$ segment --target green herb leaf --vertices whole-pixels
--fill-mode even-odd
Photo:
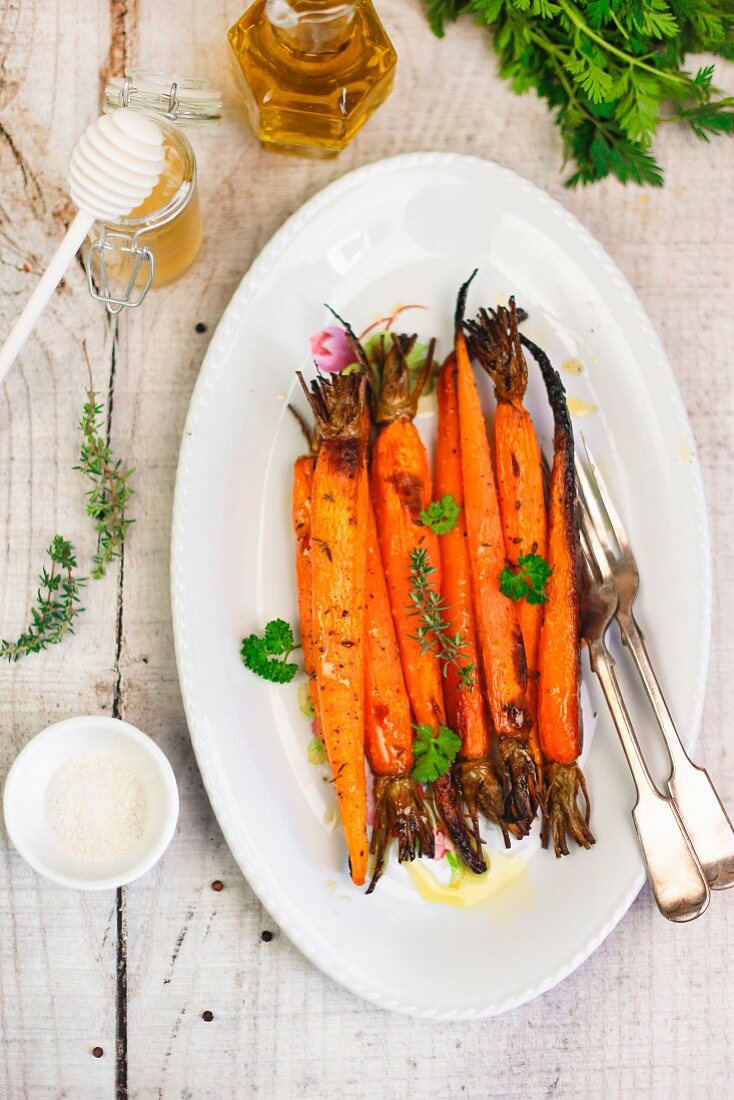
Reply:
[[[325,764],[327,758],[324,744],[320,737],[312,738],[307,747],[307,758],[309,763],[316,766]]]
[[[722,96],[713,83],[713,66],[706,65],[693,74],[685,69],[686,54],[708,52],[734,60],[734,44],[730,30],[732,0],[487,0],[424,0],[428,22],[440,38],[447,25],[466,11],[491,30],[500,73],[518,95],[532,90],[544,98],[561,133],[565,160],[575,164],[566,185],[589,184],[614,174],[622,183],[662,186],[662,171],[649,147],[661,122],[685,122],[702,139],[734,132],[730,97]]]
[[[309,721],[313,721],[315,717],[315,713],[309,684],[308,680],[301,682],[298,686],[298,702],[300,711]]]
[[[435,588],[432,578],[436,571],[425,547],[418,547],[410,552],[410,604],[407,611],[419,621],[414,637],[420,644],[422,654],[434,652],[441,663],[443,676],[447,676],[450,667],[454,667],[459,675],[459,690],[471,690],[475,681],[475,663],[465,661],[466,641],[460,633],[452,636],[449,631],[450,624],[445,616],[448,609],[439,591]]]
[[[74,576],[77,563],[73,546],[60,535],[56,535],[47,550],[51,563],[50,570],[44,567],[39,577],[39,588],[36,595],[36,603],[31,612],[32,622],[16,641],[2,640],[0,644],[0,658],[4,657],[11,661],[17,661],[20,657],[46,649],[49,645],[58,644],[66,634],[74,633],[73,621],[82,611],[79,593],[87,580]]]
[[[241,657],[245,666],[257,675],[273,683],[287,683],[292,681],[298,670],[298,664],[288,662],[289,655],[300,646],[295,644],[291,627],[284,620],[276,619],[267,624],[262,638],[253,633],[242,640]]]
[[[127,518],[127,509],[134,490],[129,481],[135,470],[127,467],[123,460],[115,458],[107,439],[107,429],[103,416],[103,405],[97,403],[97,396],[94,390],[88,389],[79,428],[82,434],[79,465],[74,468],[84,474],[91,486],[87,494],[87,514],[93,519],[98,541],[97,552],[93,559],[92,577],[99,580],[104,576],[108,565],[121,555],[127,531],[134,521]]]
[[[526,597],[528,604],[542,604],[547,602],[548,598],[546,587],[552,572],[544,558],[536,553],[521,555],[518,559],[518,571],[514,572],[508,568],[504,568],[500,574],[499,583],[501,594],[516,602]]]
[[[422,784],[435,782],[448,771],[455,760],[461,748],[461,740],[450,728],[439,725],[435,734],[430,725],[414,725],[416,735],[413,747],[415,762],[412,774],[415,779]]]
[[[466,872],[466,867],[453,852],[446,850],[445,856],[451,871],[450,879],[448,884],[450,888],[458,889],[465,878]]]
[[[266,653],[273,656],[278,656],[282,654],[289,654],[295,646],[293,632],[289,624],[283,620],[277,619],[269,622],[266,626],[263,638],[263,644]]]
[[[421,511],[419,516],[421,524],[427,527],[437,535],[443,535],[448,533],[456,527],[461,508],[452,494],[445,494],[440,500],[434,501],[425,509]]]

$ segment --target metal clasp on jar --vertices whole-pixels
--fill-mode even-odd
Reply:
[[[150,248],[139,243],[137,233],[132,236],[121,232],[108,229],[103,225],[99,225],[99,235],[90,245],[85,261],[88,289],[93,298],[105,303],[109,313],[113,315],[120,313],[123,308],[136,308],[143,302],[153,282],[154,274],[154,257]],[[130,256],[132,261],[132,270],[125,288],[118,298],[111,292],[106,253],[114,251],[115,241],[119,241],[119,251]],[[137,284],[144,270],[144,278],[137,290],[137,295],[133,296]],[[98,273],[92,271],[95,257],[97,261]],[[100,286],[96,284],[94,277],[98,274]]]
[[[148,93],[139,94],[131,75],[126,75],[118,94],[118,103],[119,107],[140,106],[149,110],[154,110],[170,121],[175,121],[178,117],[180,102],[178,95],[178,85],[176,81],[172,81],[168,92],[160,94],[157,101],[153,101],[153,97]],[[136,102],[138,97],[140,98],[140,103]]]

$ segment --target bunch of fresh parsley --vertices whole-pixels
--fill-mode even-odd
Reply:
[[[687,53],[708,52],[730,60],[734,59],[733,14],[731,0],[424,0],[430,25],[440,38],[446,26],[464,12],[474,13],[477,22],[491,28],[500,72],[518,95],[532,89],[545,99],[561,131],[566,162],[574,162],[577,168],[566,181],[567,186],[591,183],[613,173],[623,182],[661,186],[663,173],[650,148],[659,124],[678,121],[687,124],[698,138],[708,141],[711,135],[734,131],[734,97],[721,95],[712,83],[715,67],[708,65],[691,74],[683,67]]]

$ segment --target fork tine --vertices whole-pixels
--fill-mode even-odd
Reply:
[[[581,518],[581,535],[603,581],[614,580],[607,549],[600,537],[589,507],[583,485],[579,483],[577,468],[577,496]]]
[[[624,526],[612,501],[610,493],[594,460],[585,437],[581,432],[581,437],[596,490],[605,508],[609,523],[621,550],[625,553],[630,553],[630,546]]]
[[[590,517],[599,539],[602,543],[608,556],[613,560],[616,553],[611,541],[606,521],[598,495],[595,491],[595,487],[589,474],[577,455],[573,458],[578,482],[580,486]]]
[[[580,541],[585,564],[592,580],[598,580],[598,568],[596,564],[595,559],[589,545],[585,532],[582,527],[580,534]]]

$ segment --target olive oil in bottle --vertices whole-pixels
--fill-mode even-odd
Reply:
[[[265,147],[274,151],[324,157],[334,156],[345,147],[391,92],[397,57],[370,0],[257,0],[228,32],[234,59],[234,72],[245,98],[246,109],[253,128]]]

